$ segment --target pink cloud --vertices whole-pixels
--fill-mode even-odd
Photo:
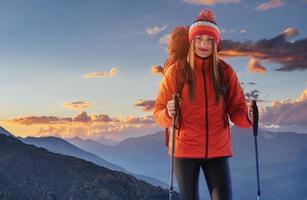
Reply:
[[[6,121],[11,123],[24,125],[45,124],[51,124],[73,122],[72,118],[62,118],[51,116],[29,116],[27,117],[18,118],[7,120]]]
[[[105,114],[101,114],[97,115],[92,115],[91,118],[93,121],[98,122],[107,122],[105,123],[110,122],[114,120],[109,116],[110,115]]]
[[[171,34],[166,34],[162,36],[159,40],[159,44],[165,45],[169,45],[170,41]]]
[[[145,29],[148,35],[150,35],[152,37],[163,31],[167,28],[167,25],[165,25],[161,27],[158,26],[148,27]]]
[[[264,74],[267,72],[266,68],[261,65],[257,59],[253,58],[251,58],[248,64],[248,71],[253,73],[257,73]]]
[[[261,122],[266,125],[270,125],[272,124],[281,126],[284,125],[301,125],[306,126],[307,124],[307,89],[306,89],[302,92],[301,96],[294,100],[288,99],[283,100],[279,101],[273,101],[271,107],[267,107],[263,113],[261,115]]]
[[[163,73],[163,68],[161,66],[155,65],[151,67],[151,70],[152,74],[162,75]]]
[[[211,5],[211,6],[218,3],[225,3],[223,4],[230,3],[238,3],[241,1],[239,0],[184,0],[182,1],[190,4],[203,5]]]
[[[70,118],[65,118],[53,116],[45,117],[47,116],[31,116],[7,120],[4,121],[15,125],[30,126],[36,131],[31,132],[30,136],[55,136],[65,138],[69,138],[77,136],[84,138],[98,139],[107,134],[109,138],[117,139],[122,138],[133,136],[134,133],[138,133],[134,136],[139,136],[143,133],[154,133],[154,131],[157,131],[157,127],[153,118],[153,115],[143,116],[145,117],[131,116],[121,116],[111,117],[106,114],[89,115],[85,112],[82,112],[74,117]]]
[[[111,70],[102,72],[94,72],[88,73],[84,75],[83,74],[83,78],[89,79],[96,78],[109,78],[114,76],[118,73],[118,69],[117,67],[113,67]]]
[[[155,103],[155,100],[145,100],[141,99],[134,105],[136,106],[143,107],[143,111],[148,112],[152,111],[154,107]]]
[[[266,10],[275,8],[280,7],[286,4],[281,0],[272,0],[270,1],[265,3],[261,3],[257,8],[259,10],[264,11]]]
[[[78,101],[74,101],[76,102],[66,102],[62,104],[62,106],[67,108],[80,110],[85,109],[92,107],[93,104],[90,102]]]
[[[106,114],[93,115],[89,116],[86,112],[82,112],[73,118],[65,118],[53,116],[30,116],[12,119],[6,120],[7,122],[15,124],[24,125],[28,126],[31,125],[49,125],[56,124],[54,125],[62,124],[66,124],[78,122],[84,123],[101,122],[111,122],[114,120],[111,118]]]
[[[74,118],[74,121],[77,122],[82,122],[87,123],[91,121],[91,117],[86,114],[88,113],[85,112],[83,112],[81,113]]]
[[[280,68],[276,69],[276,71],[293,71],[298,70],[302,71],[307,69],[307,38],[303,38],[295,41],[289,42],[288,40],[292,37],[298,35],[298,31],[292,27],[286,29],[278,35],[270,39],[263,39],[255,42],[249,41],[242,42],[238,42],[230,40],[222,40],[222,51],[218,52],[221,57],[251,57],[258,60],[256,63],[253,59],[251,65],[253,66],[257,65],[258,70],[261,65],[259,60],[262,60],[274,63],[280,64]]]

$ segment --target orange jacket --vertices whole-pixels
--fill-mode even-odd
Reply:
[[[182,101],[180,107],[182,118],[181,128],[178,135],[178,130],[177,130],[175,142],[175,157],[194,158],[209,158],[225,156],[232,156],[233,153],[232,148],[230,130],[229,126],[225,126],[224,98],[218,103],[216,102],[214,86],[211,80],[211,76],[208,69],[208,62],[195,56],[195,70],[196,74],[195,83],[195,95],[194,104],[190,101],[189,97],[188,84],[184,85],[181,96]],[[226,72],[228,79],[228,93],[227,112],[232,122],[238,126],[244,128],[251,128],[252,124],[247,116],[247,107],[245,97],[235,72],[228,63],[226,67]],[[158,125],[164,128],[172,126],[172,118],[168,115],[166,106],[168,101],[172,99],[172,94],[176,92],[176,69],[174,65],[168,68],[161,82],[154,109],[154,118]],[[169,145],[169,155],[171,155],[172,141],[172,134],[170,134]],[[202,67],[205,67],[205,80],[202,71]],[[169,132],[172,132],[171,127]]]

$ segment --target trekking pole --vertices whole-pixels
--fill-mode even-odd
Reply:
[[[256,100],[252,100],[253,119],[253,130],[254,138],[255,148],[256,162],[257,180],[257,200],[260,200],[260,194],[261,196],[260,187],[259,171],[258,154],[258,145],[257,141],[258,129],[258,116],[259,118],[258,108],[256,102]]]
[[[175,144],[176,125],[176,120],[178,116],[179,102],[179,94],[175,93],[174,95],[173,93],[173,99],[175,103],[175,113],[176,114],[172,115],[172,149],[171,154],[170,169],[169,192],[169,200],[172,200],[173,192],[173,164],[174,160]]]

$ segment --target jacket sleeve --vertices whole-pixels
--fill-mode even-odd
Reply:
[[[232,122],[238,126],[242,128],[252,128],[252,123],[249,119],[247,113],[248,115],[248,110],[244,94],[239,81],[235,72],[230,66],[229,68],[228,76],[229,78],[228,94],[227,103],[227,107],[228,113]]]
[[[163,128],[167,128],[171,126],[172,124],[172,118],[168,115],[166,106],[168,101],[172,99],[172,94],[176,92],[176,81],[174,66],[170,66],[167,70],[161,82],[156,100],[153,113],[154,113],[154,118],[157,124]]]

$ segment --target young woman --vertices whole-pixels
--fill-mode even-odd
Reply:
[[[228,157],[233,156],[230,129],[228,121],[228,116],[234,124],[240,127],[247,128],[252,128],[251,111],[251,105],[247,106],[243,92],[235,72],[230,65],[218,58],[218,52],[221,42],[219,29],[215,22],[215,17],[213,11],[207,9],[201,11],[195,22],[190,26],[188,35],[189,45],[186,58],[186,62],[182,65],[185,70],[183,87],[180,98],[180,123],[179,127],[176,131],[174,169],[176,178],[179,188],[180,195],[182,200],[196,200],[199,198],[198,189],[198,179],[201,168],[203,171],[212,200],[228,200],[232,199],[232,194],[231,179],[228,161]],[[176,64],[169,67],[165,73],[161,83],[154,110],[154,116],[157,124],[164,128],[171,127],[172,123],[172,117],[175,112],[175,106],[171,96],[177,91],[177,81],[176,77],[178,72]],[[172,149],[172,138],[169,139],[169,155],[171,155]]]

